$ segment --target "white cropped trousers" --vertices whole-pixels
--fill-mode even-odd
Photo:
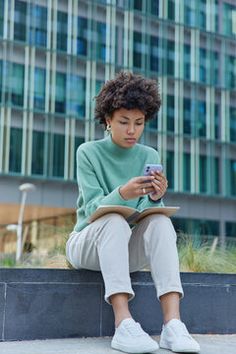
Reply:
[[[136,226],[131,229],[129,225],[123,217],[115,213],[110,213],[98,219],[79,232],[72,231],[66,245],[66,255],[68,260],[74,268],[82,268],[92,270],[101,271],[104,280],[105,288],[105,301],[109,303],[109,297],[114,294],[119,293],[128,293],[130,299],[134,297],[134,292],[131,285],[130,272],[134,272],[149,266],[152,276],[156,288],[158,300],[164,294],[171,292],[178,292],[182,298],[183,291],[180,279],[179,268],[179,262],[176,244],[176,234],[171,221],[168,217],[158,214],[148,216],[140,221]]]

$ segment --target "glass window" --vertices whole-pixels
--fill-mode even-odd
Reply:
[[[195,123],[197,128],[197,135],[201,137],[205,137],[206,135],[206,102],[202,101],[197,101],[197,104],[198,110],[197,114],[195,118],[196,119]]]
[[[158,46],[159,41],[158,37],[152,36],[150,38],[150,57],[149,55],[150,61],[150,70],[153,71],[158,72],[159,70],[159,50]]]
[[[220,162],[218,157],[215,157],[213,161],[214,161],[214,185],[213,183],[214,192],[215,194],[219,194],[220,190]]]
[[[170,75],[174,76],[175,58],[175,45],[174,41],[167,40],[167,74]]]
[[[0,62],[0,104],[2,101],[2,92],[3,78],[3,63],[1,59]]]
[[[236,24],[236,6],[231,4],[223,3],[223,34],[230,36],[236,36],[236,32],[235,28]]]
[[[199,81],[203,83],[206,83],[207,81],[207,69],[206,56],[207,54],[206,49],[202,48],[200,48],[199,66]]]
[[[24,66],[20,64],[13,63],[7,62],[6,69],[7,80],[6,81],[6,102],[10,103],[17,106],[23,106],[24,88]]]
[[[45,141],[45,133],[41,131],[33,131],[33,135],[32,152],[32,158],[31,173],[35,175],[43,175],[44,173],[44,153],[45,149],[44,145]]]
[[[211,84],[217,86],[219,83],[219,56],[218,52],[211,52],[211,61],[210,65],[211,71]]]
[[[66,103],[66,75],[63,73],[56,73],[56,89],[55,108],[55,112],[61,113],[65,113]]]
[[[134,67],[139,68],[141,68],[142,64],[142,34],[139,32],[134,31],[133,36],[134,45],[133,56],[133,63]]]
[[[225,78],[226,82],[225,83],[227,88],[231,88],[232,89],[236,88],[236,57],[232,56],[226,56],[225,61]]]
[[[76,181],[77,177],[77,167],[76,156],[77,150],[80,144],[81,146],[82,142],[83,144],[85,140],[84,141],[84,137],[75,137],[75,143],[74,158],[74,178]]]
[[[175,20],[175,1],[173,0],[168,0],[168,19],[171,20]]]
[[[167,131],[172,132],[174,132],[175,113],[175,110],[174,103],[175,105],[174,96],[171,95],[167,95]]]
[[[205,29],[206,27],[206,0],[201,0],[199,4],[199,19],[198,23],[199,27]]]
[[[236,237],[236,222],[226,222],[225,226],[226,236],[231,237]]]
[[[194,0],[184,0],[184,23],[185,25],[194,26],[196,25],[196,8],[195,10],[196,1]]]
[[[77,25],[78,25],[77,44],[77,54],[80,55],[87,55],[87,28],[88,24],[87,23],[87,19],[82,17],[78,17]]]
[[[68,76],[67,85],[67,93],[68,97],[67,102],[67,113],[71,115],[75,115],[80,117],[84,117],[85,115],[85,79],[80,77],[76,75],[70,75]]]
[[[215,115],[214,119],[215,135],[215,139],[220,139],[220,119],[219,112],[220,112],[219,108],[219,104],[215,104]]]
[[[100,60],[105,61],[106,57],[106,24],[102,22],[97,22],[97,58]]]
[[[236,196],[236,160],[230,160],[230,188],[231,194],[232,196]]]
[[[184,191],[190,191],[191,185],[191,157],[190,153],[184,153],[183,158],[183,187]]]
[[[3,37],[3,33],[4,19],[4,0],[0,0],[0,37]]]
[[[207,191],[207,160],[206,156],[202,155],[200,155],[199,164],[199,188],[201,193],[206,193]]]
[[[53,137],[53,176],[56,177],[63,177],[64,175],[64,169],[65,149],[65,136],[61,134],[54,134]]]
[[[190,80],[191,74],[191,56],[190,51],[191,53],[190,46],[191,45],[185,44],[184,45],[184,79],[189,80]]]
[[[30,27],[30,44],[46,47],[47,37],[47,9],[48,8],[37,5],[32,5],[30,9],[30,22],[31,20]]]
[[[67,34],[68,20],[68,16],[66,13],[59,11],[57,13],[57,49],[63,51],[67,51]]]
[[[142,0],[133,0],[134,2],[134,9],[137,10],[142,11]]]
[[[184,132],[184,134],[191,134],[191,100],[187,98],[184,98],[183,106],[184,124],[183,128]]]
[[[191,219],[174,217],[172,220],[175,228],[176,229],[178,233],[184,233],[191,236],[200,236],[198,235],[207,236],[218,236],[220,228],[218,227],[220,226],[218,221],[216,220],[209,220]]]
[[[151,1],[149,2],[150,8],[150,12],[152,15],[159,16],[159,0],[154,0],[156,1]]]
[[[15,0],[15,5],[14,24],[14,39],[17,40],[22,41],[26,41],[26,28],[27,20],[26,22],[27,14],[27,5],[25,1]]]
[[[12,127],[10,130],[10,145],[9,164],[9,171],[12,172],[20,173],[21,171],[22,148],[22,129]]]
[[[235,142],[236,142],[236,107],[230,107],[230,141]]]
[[[34,93],[34,107],[35,109],[44,110],[45,108],[45,82],[46,78],[45,69],[37,68],[35,68],[35,74]]]
[[[174,189],[174,152],[172,151],[167,151],[167,155],[166,168],[167,173],[168,185],[169,189]]]

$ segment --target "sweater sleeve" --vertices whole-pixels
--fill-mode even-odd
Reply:
[[[84,213],[86,217],[90,216],[99,206],[104,205],[121,205],[128,206],[129,201],[124,200],[121,196],[119,192],[119,186],[111,192],[105,191],[100,184],[95,170],[89,158],[83,148],[79,148],[77,151],[77,176],[79,188],[79,193],[80,195],[79,200],[83,200]]]

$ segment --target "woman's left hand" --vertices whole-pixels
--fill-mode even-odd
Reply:
[[[168,186],[168,182],[166,178],[162,172],[154,172],[150,173],[156,178],[151,182],[154,189],[154,192],[150,193],[149,196],[153,201],[155,201],[162,198],[163,196],[166,192]]]

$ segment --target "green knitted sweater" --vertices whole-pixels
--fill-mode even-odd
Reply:
[[[100,140],[88,142],[80,145],[77,151],[77,177],[79,190],[79,194],[77,202],[77,221],[74,230],[78,232],[88,225],[87,220],[96,209],[102,205],[120,205],[132,207],[141,211],[145,208],[157,205],[159,206],[163,205],[162,200],[159,203],[151,201],[147,195],[130,200],[124,200],[119,193],[119,187],[125,184],[129,180],[134,177],[143,175],[144,165],[147,163],[160,163],[159,153],[152,148],[141,144],[137,144],[130,148],[123,148],[114,143],[110,136]]]

